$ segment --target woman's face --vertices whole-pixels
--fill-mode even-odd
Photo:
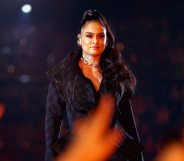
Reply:
[[[97,56],[101,55],[104,51],[106,46],[107,40],[106,29],[97,21],[89,21],[83,26],[81,30],[81,34],[79,36],[79,44],[81,45],[83,52],[84,53],[91,56]]]

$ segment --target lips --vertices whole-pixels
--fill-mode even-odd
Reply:
[[[100,48],[99,46],[92,46],[91,48],[94,50],[96,50]]]

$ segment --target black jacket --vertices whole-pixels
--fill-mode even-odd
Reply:
[[[70,54],[57,65],[47,72],[47,76],[48,76],[51,82],[49,86],[47,99],[46,116],[45,122],[46,142],[46,150],[45,161],[53,161],[57,154],[64,149],[66,145],[70,138],[71,131],[73,122],[79,118],[86,116],[90,110],[90,109],[94,108],[97,103],[99,96],[104,93],[110,93],[115,96],[117,105],[115,115],[113,121],[112,126],[117,126],[123,129],[126,135],[126,139],[123,141],[121,146],[116,153],[112,158],[113,161],[123,161],[129,158],[129,161],[144,161],[141,153],[142,149],[142,146],[139,142],[139,138],[136,127],[134,117],[129,99],[133,93],[125,88],[124,83],[116,80],[108,80],[103,77],[100,87],[99,92],[96,91],[91,81],[84,76],[78,65],[79,60],[81,56],[81,52],[77,51]]]

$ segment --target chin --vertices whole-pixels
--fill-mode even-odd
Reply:
[[[103,55],[101,54],[104,52],[91,52],[90,55],[95,56]]]

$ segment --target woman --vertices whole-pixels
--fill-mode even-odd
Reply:
[[[71,53],[57,65],[47,72],[47,74],[51,81],[48,92],[45,127],[46,133],[46,160],[51,161],[61,152],[64,150],[68,143],[72,138],[71,136],[74,123],[78,120],[86,117],[91,110],[96,106],[101,95],[109,93],[114,98],[116,107],[111,124],[112,128],[115,127],[121,129],[126,136],[120,144],[116,145],[118,148],[110,160],[115,161],[123,161],[127,160],[132,161],[142,161],[142,147],[140,143],[135,124],[134,118],[129,100],[133,93],[136,83],[135,77],[133,75],[121,58],[121,54],[114,47],[115,43],[115,39],[109,24],[103,15],[99,12],[95,10],[87,10],[84,14],[82,19],[78,36],[78,41],[79,49]]]

